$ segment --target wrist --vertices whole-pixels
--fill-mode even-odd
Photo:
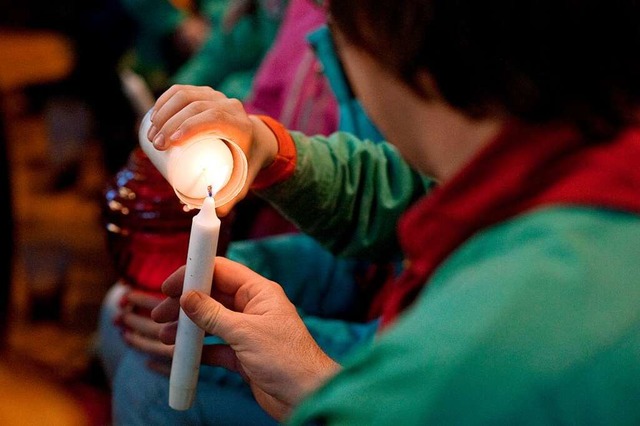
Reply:
[[[254,154],[260,159],[261,168],[251,186],[251,189],[258,190],[266,188],[288,179],[294,173],[297,158],[295,145],[293,139],[287,130],[281,123],[267,116],[261,115],[252,115],[250,118],[254,124],[254,137],[257,142],[252,145],[259,151]]]
[[[314,354],[311,358],[315,360],[307,366],[307,370],[300,377],[297,398],[292,401],[293,406],[297,406],[304,399],[316,391],[337,374],[341,371],[342,366],[336,362],[323,351],[317,344],[314,349]]]

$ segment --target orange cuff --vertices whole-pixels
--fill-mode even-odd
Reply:
[[[286,128],[282,124],[270,117],[263,115],[255,115],[267,125],[276,137],[278,145],[278,152],[275,159],[272,164],[260,171],[253,182],[250,188],[253,190],[261,190],[286,180],[294,173],[296,165],[297,153],[293,139]]]

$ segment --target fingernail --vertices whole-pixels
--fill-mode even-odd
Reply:
[[[199,303],[203,300],[203,295],[199,292],[192,290],[185,294],[181,300],[181,305],[186,313],[194,313],[197,311]]]
[[[159,133],[153,140],[153,144],[155,148],[160,149],[164,148],[165,146],[165,139],[163,134],[161,133]]]
[[[153,122],[156,115],[156,113],[155,109],[154,109],[151,114],[150,119],[151,122]]]
[[[158,131],[158,130],[156,126],[152,125],[149,129],[147,134],[147,138],[150,140],[154,140],[153,139],[156,135]]]

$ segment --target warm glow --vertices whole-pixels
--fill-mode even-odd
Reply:
[[[246,182],[248,166],[246,158],[241,148],[232,141],[223,140],[213,133],[205,132],[175,143],[165,150],[157,150],[147,137],[151,124],[150,119],[151,109],[143,119],[139,129],[139,142],[143,151],[161,174],[171,185],[174,189],[178,198],[184,205],[185,210],[201,207],[204,200],[209,194],[207,187],[211,186],[211,191],[218,207],[234,199],[242,190]]]
[[[172,153],[172,157],[168,164],[168,179],[172,184],[177,193],[192,199],[203,199],[208,195],[207,188],[210,184],[214,195],[230,180],[233,167],[233,158],[230,150],[224,142],[209,135],[193,142],[183,149],[177,150]]]

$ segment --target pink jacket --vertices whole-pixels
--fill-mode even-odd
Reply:
[[[309,42],[305,36],[326,23],[326,12],[309,0],[291,0],[278,34],[272,46],[263,61],[255,77],[251,93],[245,101],[245,108],[251,113],[268,115],[279,121],[289,130],[298,130],[310,135],[317,134],[329,134],[337,130],[338,120],[338,108],[336,99]]]

